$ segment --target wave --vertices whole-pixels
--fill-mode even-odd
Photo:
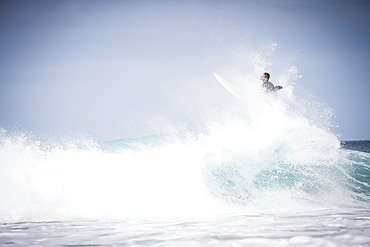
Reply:
[[[59,219],[89,217],[122,217],[218,213],[227,212],[231,210],[280,209],[323,207],[365,207],[369,205],[370,191],[369,181],[370,155],[362,152],[340,149],[337,140],[328,133],[326,137],[331,140],[312,143],[313,139],[290,142],[292,137],[283,140],[277,137],[267,142],[256,138],[244,139],[251,133],[233,126],[226,129],[214,129],[207,131],[185,131],[177,133],[154,135],[136,139],[122,139],[98,144],[90,141],[77,145],[72,143],[68,146],[46,145],[22,134],[11,134],[2,130],[0,148],[0,196],[7,199],[0,201],[0,218],[2,222],[30,220]]]

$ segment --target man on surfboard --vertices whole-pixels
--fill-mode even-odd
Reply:
[[[262,80],[263,81],[262,88],[265,93],[270,94],[274,93],[279,90],[283,88],[282,86],[275,86],[269,81],[270,77],[270,74],[266,72],[261,75],[260,80]]]

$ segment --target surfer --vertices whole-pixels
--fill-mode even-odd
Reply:
[[[269,81],[270,77],[270,74],[266,72],[261,75],[260,80],[262,80],[263,81],[262,88],[265,93],[269,94],[274,93],[279,90],[283,88],[282,86],[275,86]]]

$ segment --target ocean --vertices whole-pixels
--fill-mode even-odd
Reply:
[[[99,143],[85,140],[66,144],[44,144],[23,133],[13,133],[3,130],[1,134],[0,240],[1,246],[370,246],[370,164],[369,141],[355,142],[341,142],[329,132],[301,123],[311,130],[310,135],[295,135],[286,137],[284,131],[279,130],[280,135],[261,141],[255,131],[239,124],[226,128],[219,127],[206,131],[182,131],[175,133],[159,134],[132,139],[122,139]],[[289,127],[287,131],[295,131]]]

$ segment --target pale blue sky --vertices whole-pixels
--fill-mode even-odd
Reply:
[[[221,67],[230,67],[243,74],[242,62],[228,63],[226,52],[238,50],[246,53],[258,50],[264,42],[276,42],[279,48],[273,60],[291,64],[297,67],[302,77],[295,82],[297,88],[307,89],[335,110],[334,124],[340,125],[332,130],[339,135],[341,140],[370,140],[370,88],[367,76],[370,65],[369,53],[370,35],[370,2],[358,0],[296,1],[271,0],[219,1],[103,1],[61,0],[35,1],[1,0],[0,5],[0,126],[9,129],[19,129],[32,132],[37,135],[88,135],[100,141],[128,137],[136,137],[163,131],[172,128],[201,128],[205,117],[227,100],[212,83],[212,72]],[[272,80],[278,74],[277,67],[273,63]]]

